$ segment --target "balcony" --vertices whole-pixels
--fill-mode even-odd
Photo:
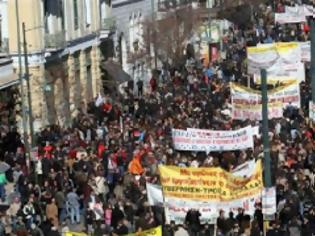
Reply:
[[[114,17],[108,17],[110,18],[106,18],[102,20],[101,30],[103,31],[107,31],[114,32],[116,29],[116,18]]]
[[[46,34],[45,37],[45,47],[48,49],[55,50],[63,48],[67,45],[66,44],[65,32],[63,31],[52,34]]]

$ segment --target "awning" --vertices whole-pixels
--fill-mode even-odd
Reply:
[[[18,77],[13,71],[13,67],[12,60],[8,58],[0,58],[0,90],[19,83],[19,81]]]
[[[120,64],[115,62],[111,60],[107,60],[101,64],[102,69],[106,71],[108,75],[115,84],[116,82],[116,85],[132,80],[132,79],[128,73],[127,73],[122,69]]]
[[[19,83],[19,80],[16,74],[11,74],[13,75],[1,76],[0,74],[0,90],[4,89],[11,86],[15,85]]]

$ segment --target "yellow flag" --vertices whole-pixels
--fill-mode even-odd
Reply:
[[[66,231],[65,236],[89,236],[85,233],[82,233],[72,232],[67,232]]]
[[[139,232],[131,234],[125,235],[128,236],[162,236],[162,226],[158,226],[158,227],[143,231],[144,232]]]

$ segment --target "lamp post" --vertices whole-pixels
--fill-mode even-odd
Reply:
[[[25,79],[27,83],[28,100],[29,118],[29,123],[31,139],[31,148],[35,147],[34,146],[34,133],[33,118],[31,93],[30,82],[29,70],[28,63],[28,54],[27,50],[26,33],[25,24],[23,21],[22,25],[23,31],[23,36],[24,54],[25,72]]]
[[[22,62],[21,47],[20,24],[19,11],[19,7],[18,0],[15,0],[16,13],[17,31],[17,40],[18,60],[18,71],[19,69],[18,75],[20,83],[21,96],[22,116],[23,134],[23,138],[26,151],[26,153],[30,154],[30,149],[27,132],[27,120],[25,103],[25,99],[24,82],[22,74]]]

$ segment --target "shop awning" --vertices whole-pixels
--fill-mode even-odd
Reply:
[[[4,89],[11,86],[19,83],[19,81],[18,77],[13,71],[13,67],[12,60],[7,58],[0,58],[0,90]]]
[[[0,76],[0,90],[4,89],[11,86],[15,85],[19,83],[19,81],[18,77],[14,74],[13,75],[7,76]]]
[[[104,61],[101,65],[102,69],[106,71],[106,72],[113,82],[115,82],[117,86],[118,85],[125,82],[132,80],[132,79],[128,73],[127,73],[122,69],[120,64],[115,62],[111,60],[106,60],[108,61]]]

